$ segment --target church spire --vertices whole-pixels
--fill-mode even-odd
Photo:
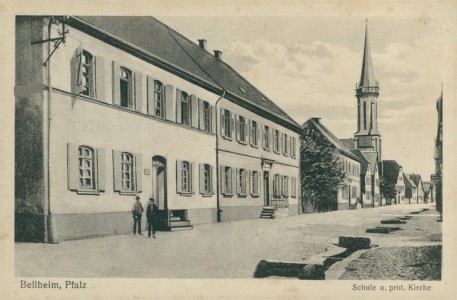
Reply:
[[[361,87],[376,86],[376,81],[374,75],[373,67],[372,65],[371,54],[368,35],[368,23],[366,19],[365,41],[364,48],[363,62],[362,65],[361,77],[359,85]]]

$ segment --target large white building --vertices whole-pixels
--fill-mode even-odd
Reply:
[[[196,224],[258,218],[265,206],[279,215],[292,215],[298,213],[299,141],[300,126],[273,102],[223,61],[221,51],[207,52],[204,39],[195,44],[153,17],[41,17],[17,16],[16,21],[16,165],[15,173],[16,240],[35,241],[52,241],[109,234],[131,232],[131,208],[135,195],[140,195],[144,204],[150,196],[155,197],[159,206],[162,230],[184,229]]]

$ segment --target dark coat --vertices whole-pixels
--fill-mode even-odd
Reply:
[[[147,219],[150,221],[157,221],[158,212],[158,208],[157,205],[150,203],[149,203],[147,207],[146,214]]]

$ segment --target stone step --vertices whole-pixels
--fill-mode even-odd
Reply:
[[[403,220],[395,219],[391,219],[389,220],[381,220],[381,224],[406,224],[407,222]]]
[[[274,216],[272,215],[266,215],[262,214],[261,213],[260,218],[263,218],[274,219]]]
[[[177,231],[192,230],[193,228],[193,226],[191,225],[187,226],[183,226],[175,227],[170,227],[170,231],[174,232]]]
[[[170,219],[170,221],[181,221],[181,218],[176,216],[171,216]]]
[[[188,220],[181,220],[179,221],[171,221],[170,223],[170,227],[175,227],[188,226],[190,225],[190,221]]]

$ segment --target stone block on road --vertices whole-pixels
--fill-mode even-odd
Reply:
[[[304,268],[305,264],[301,263],[285,262],[278,262],[262,260],[257,264],[254,274],[253,273],[254,278],[263,278],[271,276],[292,277],[298,277],[303,268]]]
[[[305,265],[301,271],[298,277],[301,280],[325,280],[325,270],[324,266],[320,265],[312,264],[308,264],[310,265]]]
[[[381,224],[406,224],[407,222],[403,220],[397,219],[390,219],[388,220],[381,220]]]
[[[371,239],[368,237],[347,236],[346,236],[340,236],[338,246],[343,247],[350,249],[370,249],[371,247]]]

